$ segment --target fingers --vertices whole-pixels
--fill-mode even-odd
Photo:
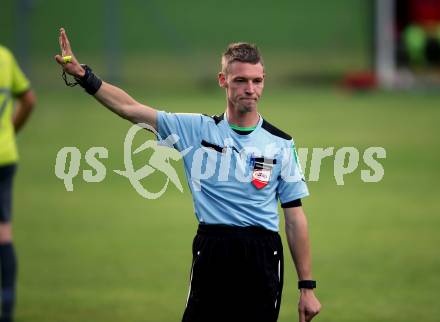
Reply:
[[[61,54],[64,55],[63,50],[64,52],[63,43],[63,42],[61,34],[61,28],[60,30],[59,37],[58,37],[60,49]]]
[[[319,309],[317,310],[310,310],[306,308],[300,308],[298,309],[299,317],[299,322],[310,322],[313,318],[315,316],[319,313]]]
[[[72,55],[72,52],[69,40],[65,31],[64,28],[60,28],[60,33],[59,40],[62,56],[71,55]]]
[[[305,315],[305,321],[308,322],[312,320],[312,318],[317,314],[314,314],[310,312],[306,312]]]
[[[321,309],[321,305],[315,296],[313,292],[314,291],[308,292],[304,291],[306,292],[301,292],[300,300],[298,306],[298,310],[300,317],[300,322],[308,322],[312,320],[314,316],[318,314],[319,313]]]
[[[60,65],[64,65],[64,61],[62,56],[61,55],[57,55],[56,54],[55,59]]]
[[[319,310],[310,311],[306,310],[304,314],[305,314],[305,322],[308,322],[312,320],[314,316],[316,316],[319,312]]]
[[[63,56],[67,55],[66,50],[65,33],[63,28],[61,28],[60,31],[59,39],[61,54]]]
[[[67,56],[55,55],[55,57],[54,57],[57,62],[64,67],[65,66],[68,64],[75,65],[77,63],[76,60],[74,60],[72,56]]]
[[[72,52],[69,40],[66,33],[64,29],[63,28],[63,33],[65,42],[66,50],[66,55],[72,55]]]
[[[299,322],[306,322],[305,314],[304,310],[301,310],[300,308],[299,313]]]
[[[59,39],[59,43],[60,49],[61,54],[63,54],[63,48],[62,44],[61,33],[58,38]]]

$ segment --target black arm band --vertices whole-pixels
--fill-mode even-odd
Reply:
[[[312,280],[302,280],[298,282],[298,289],[312,289],[316,288],[316,281]]]
[[[102,80],[99,78],[93,73],[91,68],[86,65],[81,65],[85,70],[85,74],[84,76],[79,78],[75,78],[79,85],[83,87],[88,94],[93,95],[98,91],[102,84]]]
[[[283,208],[287,208],[300,207],[302,206],[302,202],[301,199],[295,199],[295,200],[281,204],[282,209]]]

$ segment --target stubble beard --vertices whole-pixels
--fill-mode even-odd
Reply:
[[[249,113],[256,111],[257,107],[257,101],[254,102],[245,104],[242,104],[242,102],[237,102],[237,110],[240,114],[244,114]]]
[[[244,114],[249,113],[253,111],[254,111],[254,107],[252,106],[239,105],[238,107],[238,111],[240,114]]]

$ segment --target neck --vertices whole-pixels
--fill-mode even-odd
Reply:
[[[254,109],[251,111],[241,112],[232,106],[231,107],[228,103],[228,106],[226,110],[227,119],[229,124],[231,124],[236,125],[236,126],[245,128],[249,127],[253,127],[257,125],[260,117],[256,109]]]

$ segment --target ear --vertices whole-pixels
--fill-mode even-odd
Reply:
[[[226,76],[223,72],[219,72],[218,75],[218,80],[219,86],[223,88],[227,88],[227,85]]]

